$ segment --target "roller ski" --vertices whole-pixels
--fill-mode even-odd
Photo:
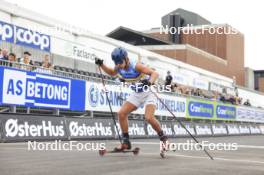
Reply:
[[[139,150],[141,150],[137,147],[133,149],[131,149],[131,144],[129,140],[124,140],[122,144],[118,147],[114,148],[114,149],[109,151],[105,149],[103,149],[99,150],[99,154],[100,156],[104,156],[107,153],[133,153],[133,155],[137,155],[139,154]]]

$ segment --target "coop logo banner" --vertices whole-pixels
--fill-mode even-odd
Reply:
[[[212,104],[210,104],[202,102],[194,101],[190,101],[188,105],[188,109],[189,117],[200,117],[213,118],[214,114],[214,105]]]
[[[217,118],[228,119],[235,119],[236,117],[236,108],[231,106],[217,105],[216,108],[216,114]]]
[[[10,24],[0,21],[0,37],[2,41],[5,41],[21,45],[27,46],[32,48],[39,49],[45,51],[50,51],[50,36],[48,35],[42,34],[38,32],[34,31],[24,28]]]
[[[11,69],[3,69],[2,67],[3,76],[1,76],[3,84],[2,87],[2,103],[7,104],[22,105],[27,106],[59,108],[70,109],[70,99],[71,81],[68,79],[59,78],[35,73],[31,72],[20,71]]]
[[[16,43],[20,45],[23,45],[34,48],[46,51],[50,51],[50,36],[43,34],[41,34],[37,32],[20,27],[16,26]]]
[[[14,41],[14,34],[13,25],[0,21],[0,39],[3,41],[5,41],[13,43]]]

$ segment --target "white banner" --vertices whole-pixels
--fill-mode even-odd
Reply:
[[[199,124],[195,126],[197,135],[212,135],[212,131],[211,130],[210,125],[199,125]]]
[[[258,110],[260,109],[246,107],[238,106],[236,111],[236,117],[237,121],[253,122],[257,122],[264,123],[264,110]]]
[[[189,76],[174,72],[171,73],[173,79],[172,80],[173,83],[177,83],[183,85],[189,85],[190,80],[191,81]]]
[[[195,78],[194,77],[192,86],[200,89],[208,90],[209,88],[209,82],[205,80],[197,78]]]
[[[252,125],[248,128],[250,129],[250,133],[253,134],[261,134],[261,132],[260,128],[256,125],[252,126]]]
[[[86,47],[83,45],[72,42],[67,41],[60,39],[52,37],[51,40],[51,51],[52,53],[67,57],[80,60],[83,61],[90,62],[94,62],[95,53],[98,56],[100,56],[94,49]]]
[[[86,82],[86,100],[85,109],[88,110],[95,111],[110,112],[109,105],[107,101],[106,94],[103,87],[100,83],[96,83]],[[106,85],[106,89],[108,90],[108,96],[111,103],[111,105],[113,112],[118,112],[124,102],[128,97],[132,91],[131,89],[127,88],[121,88],[120,85]],[[182,97],[170,96],[171,95],[158,94],[160,99],[162,100],[175,115],[177,117],[185,117],[186,115],[186,99]],[[171,116],[171,115],[158,99],[157,101],[157,109],[155,113],[155,115],[167,116]],[[143,114],[145,113],[144,108],[144,106],[142,106],[132,113],[137,114]]]
[[[228,133],[229,135],[240,134],[240,131],[238,126],[236,125],[229,124],[227,125]]]
[[[250,130],[248,126],[244,125],[239,125],[240,134],[250,134]]]
[[[212,126],[212,130],[214,135],[226,135],[227,134],[227,130],[225,125],[223,125],[213,124]]]
[[[264,134],[264,125],[260,125],[259,127],[262,134]]]
[[[175,135],[189,135],[185,129],[179,124],[175,124],[174,123],[173,128]],[[183,123],[188,131],[193,135],[195,135],[195,132],[194,127],[187,123]]]

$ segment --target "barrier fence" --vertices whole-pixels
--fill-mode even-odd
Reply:
[[[0,138],[1,142],[27,141],[28,140],[63,140],[86,139],[117,139],[117,132],[111,119],[101,118],[87,118],[65,117],[30,115],[3,114],[0,118]],[[217,123],[213,124],[192,122],[183,122],[187,129],[195,136],[214,136],[241,135],[264,134],[264,124],[258,124],[224,123]],[[131,138],[158,138],[156,133],[149,124],[142,120],[129,120],[129,133]],[[170,137],[188,137],[188,133],[175,121],[161,121],[161,125],[165,133]],[[119,131],[120,133],[120,127],[118,124]]]
[[[94,111],[109,112],[108,103],[106,99],[106,95],[101,84],[96,82],[60,77],[52,75],[6,67],[0,66],[0,105],[12,105],[28,107],[36,107],[56,109],[62,109],[78,111]],[[260,123],[264,123],[264,110],[262,109],[240,106],[236,106],[219,102],[202,99],[198,99],[191,97],[178,96],[170,94],[159,93],[159,96],[177,117],[192,119],[219,120],[228,121],[234,121]],[[127,88],[122,88],[116,85],[108,84],[107,86],[109,98],[114,112],[117,112],[131,92],[131,89]],[[170,116],[170,114],[158,100],[157,105],[156,115],[163,116]],[[133,113],[137,114],[144,114],[143,105],[138,110]]]

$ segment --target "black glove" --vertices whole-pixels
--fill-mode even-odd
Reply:
[[[96,57],[95,60],[95,64],[99,66],[101,66],[102,65],[104,60],[101,59]]]
[[[144,79],[139,82],[142,83],[142,86],[151,86],[153,84],[150,82],[148,81],[150,80]]]
[[[125,83],[125,79],[121,78],[119,78],[119,81],[123,83]]]

